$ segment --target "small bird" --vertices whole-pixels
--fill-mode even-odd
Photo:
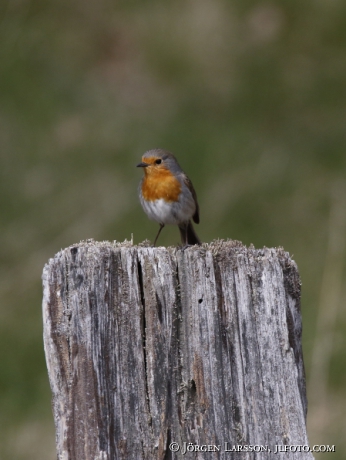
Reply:
[[[144,169],[144,175],[139,185],[139,196],[142,207],[150,219],[159,223],[160,227],[154,242],[155,246],[161,231],[165,225],[169,224],[174,225],[178,225],[180,232],[182,242],[184,246],[202,244],[194,230],[191,220],[191,217],[195,223],[199,224],[199,208],[196,193],[190,180],[180,167],[174,155],[166,150],[160,149],[154,149],[146,152],[142,157],[142,162],[136,166]]]

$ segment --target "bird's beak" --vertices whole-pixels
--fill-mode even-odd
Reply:
[[[150,165],[147,163],[142,162],[138,164],[137,163],[136,167],[147,167]]]

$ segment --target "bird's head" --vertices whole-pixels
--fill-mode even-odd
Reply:
[[[162,149],[153,149],[146,152],[142,157],[142,162],[136,165],[138,167],[142,167],[146,175],[157,174],[163,173],[169,171],[172,173],[177,173],[182,171],[176,159],[173,154],[169,152]]]

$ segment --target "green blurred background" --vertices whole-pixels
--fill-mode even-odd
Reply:
[[[54,428],[50,404],[50,392],[43,353],[41,309],[41,272],[46,261],[62,248],[86,238],[121,241],[133,237],[136,244],[146,238],[153,240],[159,226],[147,219],[138,202],[137,188],[142,172],[135,168],[145,150],[159,146],[173,151],[191,178],[199,196],[201,221],[196,231],[205,242],[217,238],[232,238],[257,247],[283,246],[296,259],[302,278],[303,343],[308,386],[309,409],[308,428],[310,444],[336,444],[336,453],[317,456],[337,460],[346,458],[346,317],[345,313],[346,161],[346,3],[342,0],[279,0],[267,1],[237,0],[140,1],[72,0],[3,0],[0,4],[0,201],[1,205],[0,350],[0,460],[53,460],[55,456]],[[177,228],[165,228],[160,237],[160,244],[171,245],[179,241]]]

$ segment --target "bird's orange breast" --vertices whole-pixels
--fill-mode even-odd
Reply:
[[[148,167],[148,171],[144,170],[145,175],[143,179],[142,186],[142,194],[144,199],[148,201],[154,201],[159,199],[163,199],[168,202],[173,202],[177,201],[179,196],[181,192],[181,184],[169,170],[161,168],[155,171],[150,171]]]

